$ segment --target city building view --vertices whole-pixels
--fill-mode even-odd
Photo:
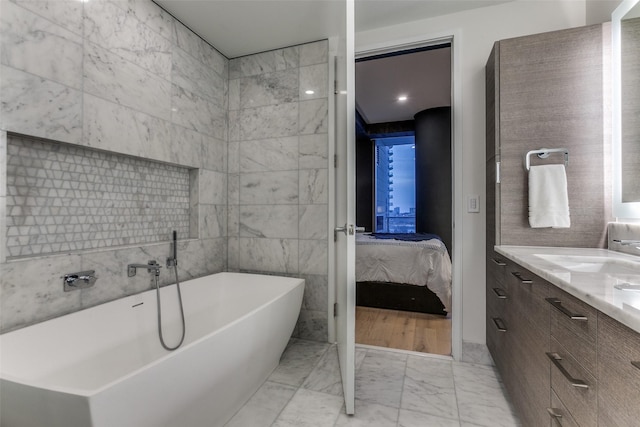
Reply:
[[[415,187],[415,140],[413,136],[376,139],[375,160],[375,203],[376,215],[375,232],[400,233],[412,233],[416,232]]]

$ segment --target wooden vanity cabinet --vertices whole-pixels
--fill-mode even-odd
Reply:
[[[487,345],[492,353],[495,354],[494,361],[499,370],[505,373],[502,380],[506,380],[506,369],[505,362],[510,358],[508,342],[510,319],[507,319],[508,307],[511,302],[510,295],[503,277],[508,265],[506,259],[494,253],[487,260],[487,271],[489,275],[487,279],[486,294],[486,335]]]
[[[545,299],[549,294],[549,284],[516,264],[497,254],[493,253],[487,261],[488,276],[486,293],[487,297],[487,344],[506,388],[524,426],[538,426],[549,425],[549,416],[546,409],[550,406],[550,380],[548,362],[545,355],[549,350],[549,306]]]
[[[634,331],[602,313],[599,312],[597,338],[597,376],[599,381],[598,394],[598,425],[604,427],[637,427],[640,423],[640,334]]]
[[[638,333],[622,328],[616,321],[601,321],[603,314],[493,250],[496,245],[599,247],[610,215],[601,155],[608,137],[603,125],[604,109],[603,87],[607,85],[605,55],[608,50],[610,28],[608,23],[502,40],[495,43],[485,68],[486,108],[486,333],[487,345],[523,426],[640,426],[640,371],[629,359],[640,361]],[[566,168],[569,203],[572,214],[570,229],[532,229],[528,223],[527,172],[523,165],[526,152],[541,148],[566,148],[569,152],[569,162]],[[562,162],[561,158],[539,159],[533,155],[531,165]],[[583,380],[589,387],[575,387],[568,378]],[[570,319],[565,312],[587,316],[587,320]],[[624,348],[624,355],[617,353],[616,346]],[[497,288],[506,295],[502,297],[495,293]]]
[[[487,263],[487,345],[523,426],[636,427],[640,425],[640,333],[634,331],[505,257],[492,253],[501,263],[489,259]],[[501,332],[495,327],[494,318],[502,318],[505,331]],[[507,298],[496,298],[494,288],[503,288]]]

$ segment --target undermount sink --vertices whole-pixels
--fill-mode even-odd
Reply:
[[[612,274],[635,275],[640,275],[640,262],[635,262],[630,260],[599,256],[567,255],[545,254],[536,254],[536,256],[561,267],[574,272],[595,273]]]

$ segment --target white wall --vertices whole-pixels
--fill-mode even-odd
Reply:
[[[494,42],[502,39],[586,25],[586,4],[582,1],[517,1],[509,3],[388,27],[356,33],[356,53],[378,47],[396,45],[421,39],[426,40],[455,34],[454,49],[460,49],[461,64],[454,64],[461,71],[461,105],[454,106],[454,119],[462,120],[461,135],[455,142],[462,144],[462,170],[460,174],[462,181],[462,194],[455,194],[456,199],[461,207],[465,206],[466,195],[479,194],[483,205],[485,198],[485,64]],[[485,343],[485,213],[484,209],[478,214],[462,213],[462,227],[457,226],[457,232],[462,232],[462,243],[461,258],[453,261],[461,262],[462,290],[462,337],[465,342]]]
[[[600,23],[610,21],[612,12],[619,6],[622,1],[620,0],[588,0],[586,3],[586,23],[587,25]]]

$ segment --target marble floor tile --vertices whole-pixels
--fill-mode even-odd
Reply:
[[[295,387],[266,381],[250,399],[234,416],[224,427],[270,427],[274,421],[293,396],[297,390]]]
[[[356,399],[355,404],[355,415],[346,415],[344,412],[339,415],[335,427],[397,427],[398,414],[399,410],[397,409]]]
[[[306,379],[302,386],[303,388],[326,393],[338,396],[343,396],[343,389],[336,345],[332,345],[324,354],[317,365]]]
[[[366,355],[367,351],[366,349],[356,347],[355,352],[355,368],[356,372],[358,371],[362,364]]]
[[[403,385],[407,356],[403,354],[374,350],[368,350],[362,364],[356,374],[356,395],[360,399],[368,402],[382,404],[399,409]]]
[[[410,356],[407,361],[407,367],[404,381],[401,408],[447,418],[458,419],[458,409],[451,361],[414,356]]]
[[[460,422],[455,419],[444,418],[425,414],[424,413],[401,409],[398,422],[397,427],[460,427]]]
[[[273,424],[273,427],[325,427],[334,425],[343,405],[343,399],[340,397],[300,388]]]
[[[493,367],[464,363],[453,363],[453,370],[460,420],[482,426],[501,427],[511,427],[519,425],[512,408],[504,393],[501,383]]]
[[[463,354],[462,361],[465,362],[478,364],[485,365],[489,365],[493,366],[495,365],[490,353],[486,345],[477,343],[469,342],[463,342]]]
[[[269,377],[269,381],[298,387],[302,385],[305,380],[312,371],[328,348],[329,344],[320,342],[292,339],[289,343],[283,354],[279,365]]]
[[[277,368],[269,379],[225,427],[418,427],[516,427],[520,425],[506,397],[498,375],[493,367],[396,352],[368,347],[356,346],[356,415],[345,415],[339,366],[336,346],[314,341],[291,339]]]

